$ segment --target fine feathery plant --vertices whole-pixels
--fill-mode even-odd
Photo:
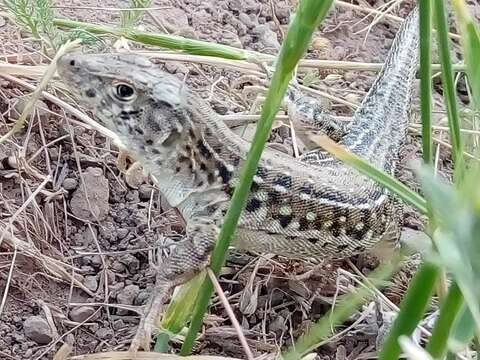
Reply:
[[[16,22],[22,27],[28,31],[30,31],[35,38],[46,42],[51,49],[56,50],[59,44],[59,34],[53,22],[54,16],[50,0],[2,0],[4,5],[7,9],[14,17]]]
[[[66,33],[59,30],[55,21],[51,0],[1,0],[5,7],[14,18],[17,24],[32,34],[34,38],[42,41],[42,45],[46,44],[48,48],[54,52],[63,44],[68,41],[81,40],[84,45],[91,45],[98,41],[98,37],[94,35],[94,32],[90,32],[82,27],[71,27],[72,30]],[[126,31],[132,30],[142,18],[146,9],[151,5],[151,0],[130,0],[130,7],[121,11],[120,22],[120,27]]]
[[[142,19],[145,12],[144,8],[148,8],[152,2],[151,0],[130,0],[130,8],[121,11],[120,26],[125,29],[130,29],[137,25],[140,20]]]

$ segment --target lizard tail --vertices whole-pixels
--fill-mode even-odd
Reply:
[[[341,143],[351,151],[372,163],[377,167],[391,173],[395,170],[395,166],[400,148],[406,136],[409,120],[410,104],[418,61],[419,43],[418,18],[418,6],[406,18],[396,36],[383,67],[371,88],[364,99],[361,105],[355,113],[352,125]]]

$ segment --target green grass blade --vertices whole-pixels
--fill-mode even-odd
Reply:
[[[371,164],[332,141],[329,137],[319,135],[314,141],[323,148],[335,156],[353,167],[360,172],[378,183],[394,193],[400,198],[406,202],[416,207],[417,209],[425,214],[427,213],[427,203],[421,196],[413,191],[396,179],[383,171],[376,168]]]
[[[460,289],[454,281],[450,287],[447,295],[441,307],[439,316],[435,323],[432,333],[426,348],[426,349],[434,359],[441,359],[446,354],[448,341],[449,336],[454,322],[462,307],[463,301],[463,297]]]
[[[476,327],[475,321],[469,308],[465,303],[455,321],[451,335],[448,340],[448,349],[452,352],[457,353],[455,352],[463,351],[472,341],[475,335]]]
[[[439,268],[432,263],[424,262],[413,278],[409,287],[400,306],[400,311],[394,322],[378,358],[380,360],[394,360],[398,359],[401,352],[400,346],[398,342],[398,338],[403,335],[409,336],[415,329],[422,317],[429,302],[432,295],[435,284],[439,274]]]
[[[478,61],[480,58],[480,34],[475,22],[469,13],[463,0],[454,0],[453,3],[454,7],[460,27],[462,45],[464,53],[464,58],[467,68],[467,73],[469,80],[469,84],[471,88],[476,111],[480,111],[480,66],[478,66]]]
[[[433,151],[431,119],[432,101],[431,58],[431,54],[432,12],[432,7],[431,0],[420,0],[419,5],[420,15],[419,19],[420,23],[419,30],[420,28],[420,78],[421,108],[422,130],[422,137],[423,159],[426,164],[431,164],[433,159]]]
[[[359,306],[364,303],[372,295],[371,287],[378,289],[386,285],[386,279],[390,278],[400,263],[400,257],[397,256],[377,268],[362,285],[354,292],[344,295],[327,314],[326,314],[302,336],[282,356],[282,360],[294,360],[299,359],[319,345],[317,344],[332,334],[334,327],[346,321],[352,314],[356,312]]]
[[[110,34],[120,37],[122,36],[130,40],[140,42],[149,45],[164,47],[171,49],[182,50],[192,54],[214,56],[230,59],[239,60],[244,60],[248,58],[249,52],[244,50],[229,46],[217,44],[199,40],[189,39],[184,37],[159,33],[154,33],[130,29],[124,29],[101,25],[92,24],[64,19],[54,19],[55,26],[71,28],[81,28],[95,34]]]
[[[235,190],[220,233],[219,238],[212,255],[210,265],[215,274],[218,274],[225,260],[226,254],[248,196],[256,169],[266,142],[269,136],[273,122],[297,63],[303,55],[309,45],[312,34],[326,14],[332,4],[332,0],[319,1],[315,0],[302,0],[290,25],[279,54],[277,63],[262,111],[261,117],[259,122],[246,160],[242,167],[239,183]],[[207,279],[198,299],[187,336],[181,350],[182,356],[190,353],[197,334],[201,326],[213,289],[211,282]]]
[[[442,69],[442,79],[444,95],[447,109],[448,121],[450,132],[450,137],[452,148],[452,155],[455,165],[456,178],[459,179],[463,178],[464,170],[464,165],[463,148],[460,133],[460,122],[458,114],[458,106],[456,97],[450,53],[449,52],[449,44],[445,5],[443,0],[434,0],[434,16],[437,33],[437,40]]]

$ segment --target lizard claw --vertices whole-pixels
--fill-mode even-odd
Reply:
[[[147,323],[145,316],[140,322],[136,333],[130,345],[129,352],[136,354],[141,348],[145,351],[150,351],[150,345],[152,333],[152,324]]]
[[[155,325],[159,318],[162,311],[164,301],[172,285],[167,282],[160,282],[158,281],[151,296],[150,300],[145,309],[145,312],[141,319],[135,336],[130,345],[129,352],[134,353],[135,354],[140,348],[146,351],[150,351],[150,345],[153,332],[156,327]]]

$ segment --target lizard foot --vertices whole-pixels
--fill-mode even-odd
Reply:
[[[146,351],[150,351],[150,345],[153,333],[156,328],[156,324],[162,312],[164,303],[171,287],[171,284],[167,282],[158,282],[158,280],[150,299],[150,300],[145,309],[144,315],[142,317],[135,335],[131,343],[129,351],[135,354],[140,348]]]

